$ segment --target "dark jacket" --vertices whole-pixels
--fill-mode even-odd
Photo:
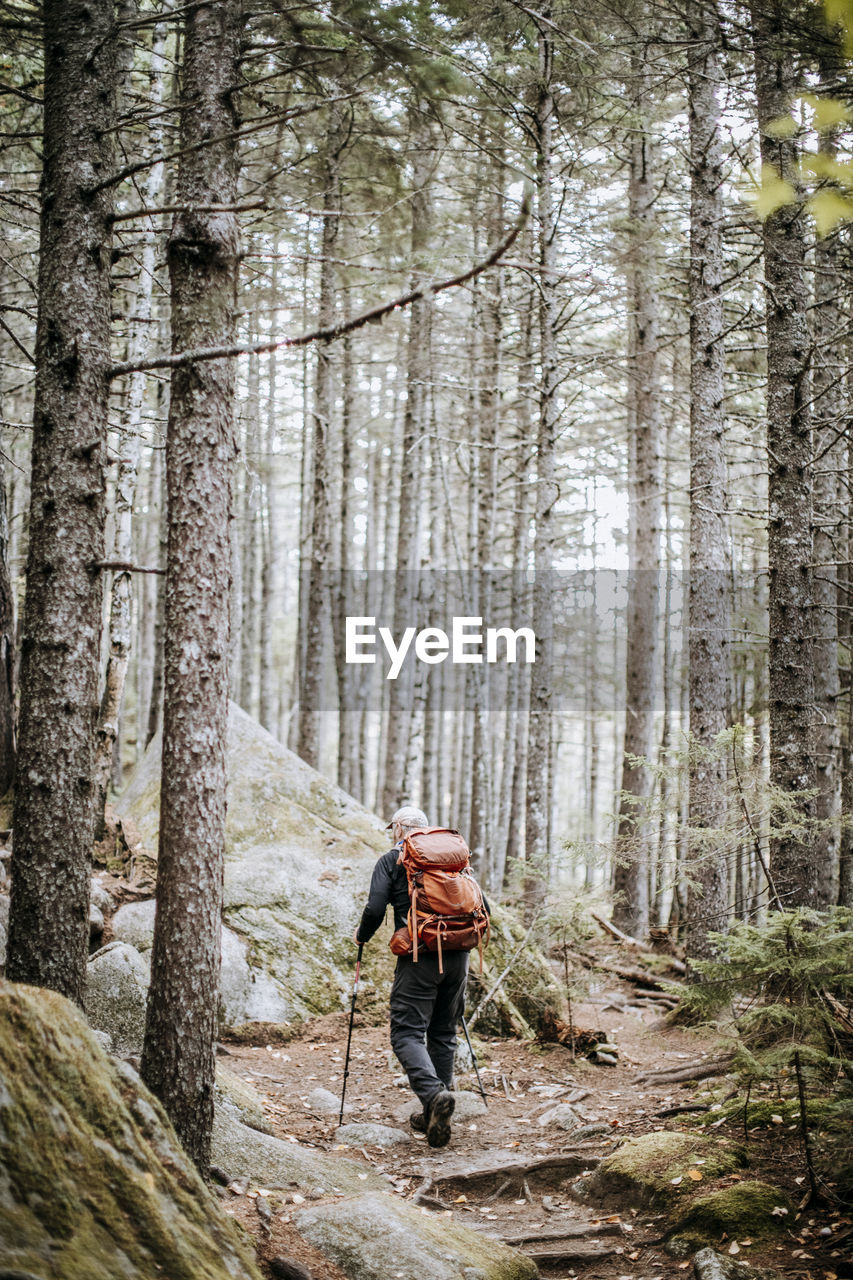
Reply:
[[[357,934],[360,944],[368,942],[383,922],[389,903],[393,908],[395,930],[406,926],[410,902],[406,872],[403,866],[398,863],[400,848],[399,844],[377,859],[372,876],[367,903],[363,911]],[[486,911],[491,913],[484,894],[483,899]]]

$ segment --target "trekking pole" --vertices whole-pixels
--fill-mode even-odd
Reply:
[[[466,1041],[468,1046],[478,1083],[479,1089],[485,1105],[488,1106],[486,1093],[483,1087],[477,1062],[473,1049],[464,1014],[462,1014],[461,1019]]]
[[[349,1074],[349,1066],[351,1042],[355,1009],[358,990],[363,943],[359,943],[352,996],[346,1053],[342,1088],[339,1127],[343,1124],[344,1106],[347,1079]]]

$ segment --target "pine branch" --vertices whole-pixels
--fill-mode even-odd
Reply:
[[[492,251],[486,258],[469,269],[446,280],[417,288],[387,303],[376,306],[347,321],[332,326],[316,329],[300,336],[250,344],[236,344],[165,355],[152,360],[128,361],[114,365],[107,371],[110,379],[135,372],[180,367],[199,361],[228,358],[246,354],[265,354],[284,348],[305,346],[315,342],[331,342],[368,324],[381,322],[386,316],[409,306],[415,302],[469,282],[497,263],[513,245],[529,217],[531,202],[531,190],[527,188],[519,216],[511,231]]]

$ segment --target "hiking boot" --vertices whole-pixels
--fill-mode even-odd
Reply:
[[[426,1134],[428,1144],[435,1149],[448,1145],[451,1135],[450,1119],[455,1107],[455,1098],[449,1091],[443,1089],[431,1099],[426,1110]]]
[[[427,1118],[424,1110],[419,1110],[412,1113],[409,1117],[409,1123],[411,1128],[418,1133],[425,1133],[427,1126]]]

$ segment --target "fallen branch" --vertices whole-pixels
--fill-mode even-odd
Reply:
[[[484,1007],[488,1004],[500,987],[518,957],[524,949],[541,913],[541,907],[536,913],[523,939],[512,955],[496,981],[488,992],[480,1001],[472,1015],[468,1020],[468,1027],[469,1031],[475,1024]]]
[[[675,979],[669,979],[640,968],[632,968],[609,961],[601,960],[593,956],[582,955],[579,957],[587,968],[594,968],[611,974],[633,984],[652,989],[660,989],[664,983],[679,986],[683,985]],[[668,993],[661,993],[665,999]]]
[[[660,955],[643,942],[626,934],[597,912],[591,911],[591,916],[605,932],[623,944],[646,954]],[[668,954],[665,958],[668,965],[680,973],[686,973],[687,967],[685,962]]]
[[[729,1071],[734,1060],[734,1053],[717,1058],[685,1066],[641,1072],[632,1079],[634,1084],[665,1084],[704,1079],[725,1074]]]
[[[259,343],[239,344],[174,353],[149,360],[127,361],[116,364],[107,370],[107,376],[111,379],[131,373],[159,369],[172,369],[201,361],[229,358],[245,354],[264,354],[290,347],[300,347],[316,342],[331,342],[370,323],[378,323],[391,313],[404,309],[415,302],[469,282],[497,263],[514,243],[527,221],[531,206],[531,193],[528,188],[525,193],[519,216],[511,231],[484,260],[465,271],[441,282],[421,286],[389,302],[372,308],[348,321],[317,329],[297,337],[271,340]]]

